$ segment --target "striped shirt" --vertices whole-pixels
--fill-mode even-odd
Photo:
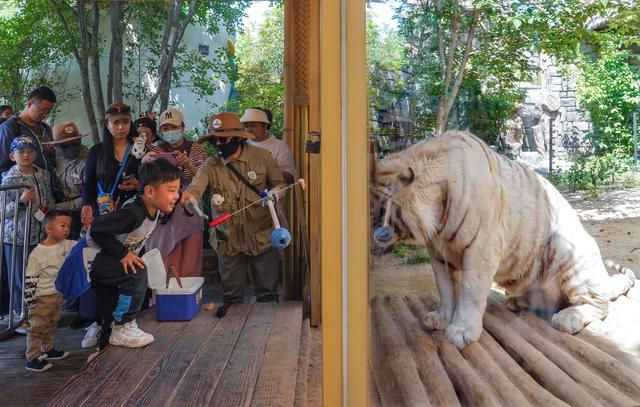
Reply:
[[[179,151],[187,155],[190,163],[197,169],[199,169],[207,158],[207,154],[204,148],[199,144],[184,140],[182,144],[177,148],[175,148],[168,143],[161,141],[159,144],[150,146],[150,151],[158,153],[163,152]],[[181,185],[183,189],[190,184],[195,174],[192,173],[185,167],[181,179]]]

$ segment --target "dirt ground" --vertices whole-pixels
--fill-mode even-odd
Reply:
[[[580,217],[586,230],[597,240],[604,259],[610,259],[634,270],[636,277],[640,279],[640,188],[636,188],[606,193],[597,198],[589,197],[579,194],[570,194],[566,196]],[[370,274],[370,297],[389,295],[424,295],[431,292],[437,295],[437,289],[430,264],[407,265],[403,259],[396,257],[392,252],[382,256],[372,256]],[[619,347],[636,356],[640,356],[640,339],[635,335],[629,335],[629,325],[640,327],[639,309],[640,305],[640,284],[636,283],[628,295],[611,304],[609,317],[604,321],[590,324],[587,330],[597,335],[616,338]]]

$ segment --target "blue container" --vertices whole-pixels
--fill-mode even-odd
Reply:
[[[203,277],[189,277],[180,279],[184,288],[178,288],[175,279],[171,279],[169,288],[156,289],[156,319],[159,321],[184,321],[193,319],[201,308]]]
[[[148,273],[148,285],[155,291],[156,305],[156,319],[159,321],[184,321],[193,319],[200,309],[202,297],[202,289],[204,282],[204,277],[187,277],[181,278],[182,289],[178,284],[175,278],[171,278],[168,287],[166,283],[166,272],[160,253],[157,248],[145,253],[142,258],[147,267]]]

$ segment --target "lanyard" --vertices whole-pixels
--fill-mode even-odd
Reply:
[[[118,172],[116,177],[114,181],[114,184],[109,193],[110,196],[113,196],[119,180],[122,175],[123,172],[127,162],[129,154],[131,150],[132,145],[128,144],[122,161],[120,164]],[[105,193],[101,183],[98,180],[98,185],[99,193],[101,194]]]

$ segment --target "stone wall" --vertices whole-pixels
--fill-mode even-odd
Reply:
[[[581,107],[575,96],[576,84],[574,80],[561,76],[558,67],[549,56],[543,54],[532,59],[540,68],[539,80],[535,83],[522,83],[521,87],[526,93],[525,101],[520,113],[523,122],[525,135],[525,151],[537,151],[542,154],[548,154],[549,126],[549,119],[553,120],[553,144],[554,156],[557,152],[559,160],[569,153],[576,151],[583,136],[591,130],[591,124],[588,112]],[[554,113],[545,112],[542,106],[546,103],[557,106],[554,119]]]

